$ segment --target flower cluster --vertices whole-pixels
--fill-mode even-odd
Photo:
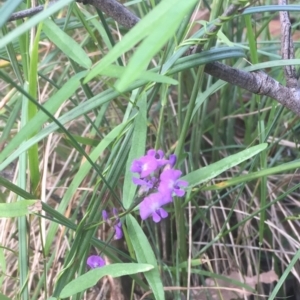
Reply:
[[[133,177],[133,183],[140,186],[139,193],[146,196],[140,204],[140,217],[144,220],[151,216],[152,216],[154,222],[159,222],[162,218],[166,218],[169,214],[161,207],[173,201],[173,196],[183,197],[185,193],[184,187],[188,186],[187,182],[179,179],[182,173],[180,170],[173,169],[176,163],[176,155],[170,155],[169,159],[165,159],[163,150],[158,150],[150,149],[144,157],[134,160],[131,166],[131,172],[138,173],[139,177]]]

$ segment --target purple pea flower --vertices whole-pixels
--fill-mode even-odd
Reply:
[[[99,268],[105,266],[106,263],[104,259],[101,257],[97,255],[92,255],[88,257],[87,261],[87,265],[92,269]]]
[[[159,192],[165,195],[168,195],[170,199],[171,197],[175,195],[179,197],[180,197],[184,196],[185,192],[185,190],[181,188],[184,187],[188,186],[188,182],[182,180],[178,180],[182,173],[180,170],[166,169],[161,173],[160,178],[160,183],[158,189]]]
[[[113,213],[116,218],[117,223],[114,226],[115,232],[114,239],[117,240],[122,238],[123,237],[122,224],[118,216],[118,212],[116,208],[113,208]]]
[[[170,202],[167,197],[160,193],[153,193],[146,197],[145,198],[140,204],[140,215],[142,220],[144,220],[151,216],[152,216],[154,222],[158,223],[162,218],[166,218],[169,214],[162,208],[160,207]]]
[[[184,187],[188,186],[188,182],[179,179],[182,173],[180,170],[173,169],[176,164],[177,158],[176,154],[171,154],[167,160],[164,156],[164,152],[161,150],[150,149],[145,156],[142,157],[133,161],[130,170],[134,173],[138,173],[139,176],[132,179],[134,184],[140,186],[138,194],[141,195],[146,193],[146,196],[139,206],[141,219],[144,220],[151,216],[156,223],[162,219],[167,217],[168,213],[162,208],[162,206],[173,201],[172,197],[175,196],[182,197],[185,193]]]
[[[160,167],[166,164],[167,162],[168,164],[168,160],[164,159],[164,152],[161,150],[150,149],[149,151],[148,149],[147,155],[149,156],[153,156],[157,160],[158,166],[159,167]]]
[[[117,240],[122,239],[123,236],[122,225],[120,221],[115,225],[114,226],[115,232],[114,239]]]
[[[134,184],[138,185],[143,186],[148,189],[149,189],[153,188],[154,184],[157,180],[155,177],[153,177],[150,179],[144,178],[142,179],[134,177],[132,179]]]
[[[102,217],[105,222],[109,221],[108,220],[108,214],[106,210],[103,210],[102,213]]]
[[[151,149],[147,151],[147,155],[141,157],[141,158],[134,160],[131,166],[130,170],[134,173],[138,173],[140,176],[140,178],[144,178],[154,172],[159,168],[169,162],[167,161],[169,160],[164,159],[164,151],[160,150]]]
[[[171,154],[169,157],[168,164],[169,168],[173,168],[175,165],[177,161],[177,156],[175,154]]]
[[[158,163],[155,157],[153,156],[146,155],[144,156],[143,156],[139,159],[133,161],[132,165],[130,170],[134,173],[138,173],[140,176],[140,178],[143,178],[149,175],[157,169],[158,165]]]
[[[142,179],[134,177],[132,179],[134,184],[139,185],[141,186],[139,190],[139,195],[143,195],[142,194],[147,192],[153,188],[157,183],[158,179],[155,177],[151,177],[150,179],[146,178]]]

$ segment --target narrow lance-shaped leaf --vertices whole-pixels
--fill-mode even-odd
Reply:
[[[235,166],[252,157],[256,155],[265,149],[268,145],[267,142],[259,145],[251,147],[238,153],[225,158],[219,161],[208,166],[192,172],[181,178],[189,183],[189,188],[194,186],[202,183],[214,178],[223,172]]]
[[[65,286],[60,294],[60,298],[66,298],[76,294],[85,290],[93,286],[104,276],[110,276],[114,278],[122,276],[127,275],[135,274],[143,272],[147,272],[154,268],[148,264],[124,263],[117,263],[113,264],[91,270],[84,274],[78,277],[74,280],[70,282]]]
[[[66,6],[70,3],[74,1],[75,0],[61,0],[59,1],[53,1],[53,4],[47,7],[41,12],[34,16],[30,18],[25,22],[21,25],[17,27],[8,34],[4,36],[4,37],[0,39],[0,48],[2,48],[6,46],[6,45],[14,40],[24,33],[26,32],[38,24],[46,18],[52,15],[59,10]],[[10,1],[8,2],[12,2],[14,1]]]
[[[116,84],[116,89],[122,91],[126,89],[128,85],[132,83],[134,80],[140,76],[141,72],[145,70],[150,62],[154,55],[159,52],[167,41],[174,35],[182,20],[195,4],[197,1],[193,0],[191,1],[170,1],[173,2],[168,13],[162,18],[157,26],[153,28],[150,35],[144,40],[134,53],[128,64],[124,73],[120,80]]]
[[[131,82],[138,78],[150,61],[155,53],[161,50],[161,45],[165,44],[170,37],[174,34],[179,25],[181,20],[196,3],[196,0],[189,1],[173,0],[166,0],[161,2],[133,28],[127,33],[124,37],[91,71],[87,76],[85,80],[85,83],[89,81],[93,78],[98,75],[101,70],[112,64],[115,61],[125,52],[134,47],[139,42],[148,36],[151,37],[150,40],[146,41],[143,47],[134,54],[123,76],[121,81],[118,85],[118,89],[123,89]]]
[[[65,55],[73,60],[80,65],[86,68],[90,68],[92,64],[91,60],[81,46],[77,44],[77,42],[63,31],[54,22],[49,19],[45,19],[43,26],[43,30],[47,36]]]

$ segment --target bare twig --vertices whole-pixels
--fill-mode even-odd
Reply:
[[[214,62],[206,65],[205,68],[205,72],[219,79],[221,79],[231,84],[238,86],[251,92],[255,94],[264,95],[270,97],[274,99],[284,106],[291,110],[300,116],[300,89],[286,87],[282,85],[277,81],[262,71],[258,72],[247,72],[237,69],[228,66],[218,62]]]
[[[44,9],[44,5],[40,5],[33,8],[28,9],[17,12],[12,14],[8,21],[12,21],[25,18],[31,16],[32,16],[36,14]]]
[[[291,24],[289,16],[289,13],[286,11],[282,11],[278,14],[280,15],[281,31],[281,54],[283,59],[293,59],[294,57],[294,49],[291,32]],[[287,87],[294,87],[294,88],[298,86],[298,81],[297,79],[295,66],[285,66],[284,69]],[[285,0],[279,0],[279,5],[287,5],[287,1]]]
[[[23,18],[32,16],[40,12],[44,9],[44,5],[38,5],[40,6],[33,7],[29,9],[23,10],[12,14],[8,21],[13,21],[18,19],[22,19]],[[48,3],[48,6],[53,4],[58,1],[56,0]]]
[[[124,6],[117,1],[115,0],[77,0],[77,2],[81,2],[84,4],[89,4],[99,9],[112,18],[120,24],[127,28],[132,28],[139,20],[139,18],[132,13]]]
[[[89,4],[99,9],[112,18],[117,22],[127,28],[132,28],[140,19],[132,13],[124,6],[115,0],[77,0],[77,2],[85,4]],[[27,17],[32,16],[40,12],[44,9],[44,5],[40,5],[35,7],[18,12],[14,13],[9,19],[9,21],[20,19]],[[55,0],[49,2],[48,6],[53,4],[59,0]]]

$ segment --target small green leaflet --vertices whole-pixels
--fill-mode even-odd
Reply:
[[[257,145],[249,148],[238,153],[225,158],[217,162],[197,170],[192,172],[181,178],[181,180],[186,180],[189,184],[189,188],[194,187],[192,186],[198,185],[204,182],[206,182],[214,178],[225,171],[256,155],[267,148],[268,144],[264,142],[263,144]]]
[[[108,275],[114,277],[112,278],[128,275],[149,271],[153,269],[153,266],[149,264],[125,263],[117,263],[113,264],[91,270],[84,274],[78,277],[74,280],[68,283],[63,289],[58,298],[66,298],[76,294],[85,290],[93,286],[104,276]]]
[[[51,19],[45,19],[43,25],[43,31],[47,36],[65,55],[73,60],[80,65],[88,69],[92,66],[92,62],[87,54],[77,42],[57,26]]]

